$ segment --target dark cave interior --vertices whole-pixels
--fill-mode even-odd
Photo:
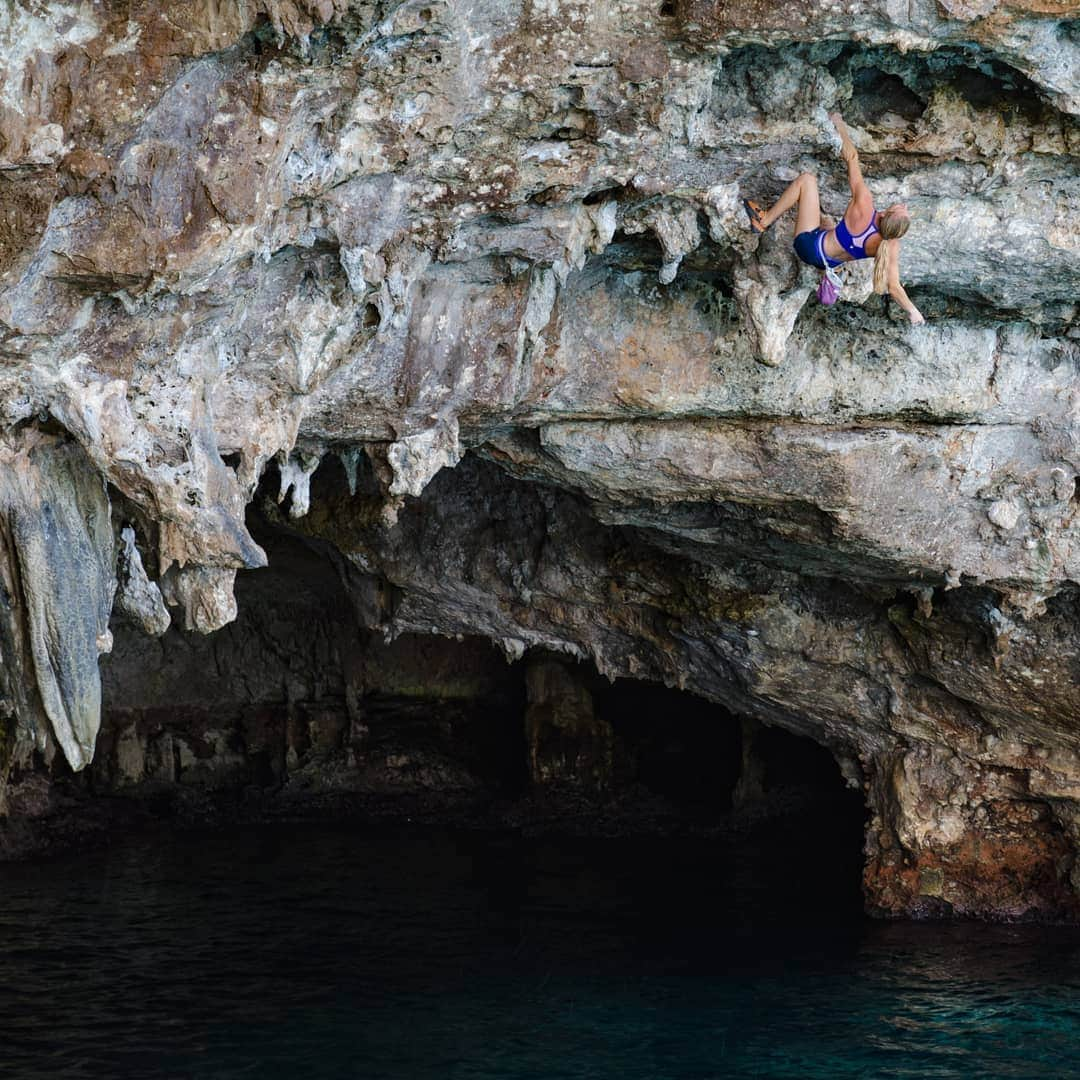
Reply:
[[[262,497],[252,512],[252,531],[269,556],[269,567],[237,576],[238,618],[211,636],[184,631],[177,622],[160,638],[152,638],[118,614],[113,620],[114,650],[102,660],[103,719],[94,762],[74,776],[58,755],[36,755],[35,768],[49,773],[61,808],[55,828],[40,828],[32,843],[41,849],[109,835],[116,821],[200,824],[222,821],[376,819],[603,836],[713,836],[787,824],[797,830],[823,815],[841,823],[846,864],[856,873],[865,818],[861,792],[849,790],[830,751],[805,738],[730,712],[722,704],[652,682],[605,678],[591,662],[535,648],[513,662],[484,638],[405,633],[389,642],[368,627],[370,611],[393,603],[394,586],[357,571],[334,547],[293,529]],[[318,484],[341,482],[336,473]]]
[[[238,620],[210,637],[173,627],[158,640],[117,619],[114,652],[103,661],[104,709],[96,759],[86,773],[67,781],[82,794],[151,808],[157,814],[204,819],[220,813],[271,814],[337,813],[523,825],[588,833],[705,832],[822,808],[844,813],[857,846],[864,813],[860,794],[848,790],[829,751],[807,739],[733,714],[717,703],[662,685],[602,677],[591,663],[536,649],[512,663],[484,639],[405,634],[390,643],[360,625],[336,563],[323,546],[263,520],[257,536],[269,553],[269,568],[237,577]]]

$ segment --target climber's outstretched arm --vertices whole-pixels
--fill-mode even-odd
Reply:
[[[829,115],[841,139],[841,157],[847,165],[849,184],[852,194],[852,201],[858,203],[866,203],[872,207],[872,196],[866,184],[861,171],[857,150],[852,141],[846,125],[838,111]]]
[[[899,272],[899,261],[898,254],[895,254],[898,248],[899,241],[895,240],[890,242],[894,245],[894,256],[890,259],[887,280],[889,294],[905,310],[912,325],[920,325],[926,321],[917,308],[910,300],[900,281]]]

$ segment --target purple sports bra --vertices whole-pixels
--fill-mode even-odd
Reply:
[[[835,229],[835,235],[838,242],[853,259],[862,259],[871,257],[865,250],[866,244],[871,237],[879,232],[876,225],[877,211],[875,210],[872,215],[869,225],[860,233],[853,236],[848,228],[844,219],[840,220]]]

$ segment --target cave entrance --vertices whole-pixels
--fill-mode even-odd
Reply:
[[[265,523],[255,533],[269,555],[269,569],[237,577],[238,618],[209,637],[173,627],[159,640],[116,620],[114,653],[103,662],[105,709],[98,752],[85,780],[94,794],[123,796],[157,806],[167,815],[243,807],[255,816],[295,810],[325,816],[374,816],[577,835],[698,838],[755,831],[771,861],[791,864],[791,845],[813,821],[829,820],[812,841],[817,854],[857,881],[863,828],[862,799],[847,788],[830,753],[811,741],[740,715],[690,693],[636,680],[608,680],[590,662],[534,649],[512,663],[486,639],[406,634],[389,643],[363,626],[362,604],[393,605],[375,580],[343,579],[353,570],[325,546]]]

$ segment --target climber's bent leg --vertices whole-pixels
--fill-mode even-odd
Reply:
[[[797,177],[785,190],[775,204],[763,214],[761,225],[766,228],[793,206],[798,205],[795,235],[818,228],[821,217],[820,199],[816,177],[813,173],[804,172]]]

